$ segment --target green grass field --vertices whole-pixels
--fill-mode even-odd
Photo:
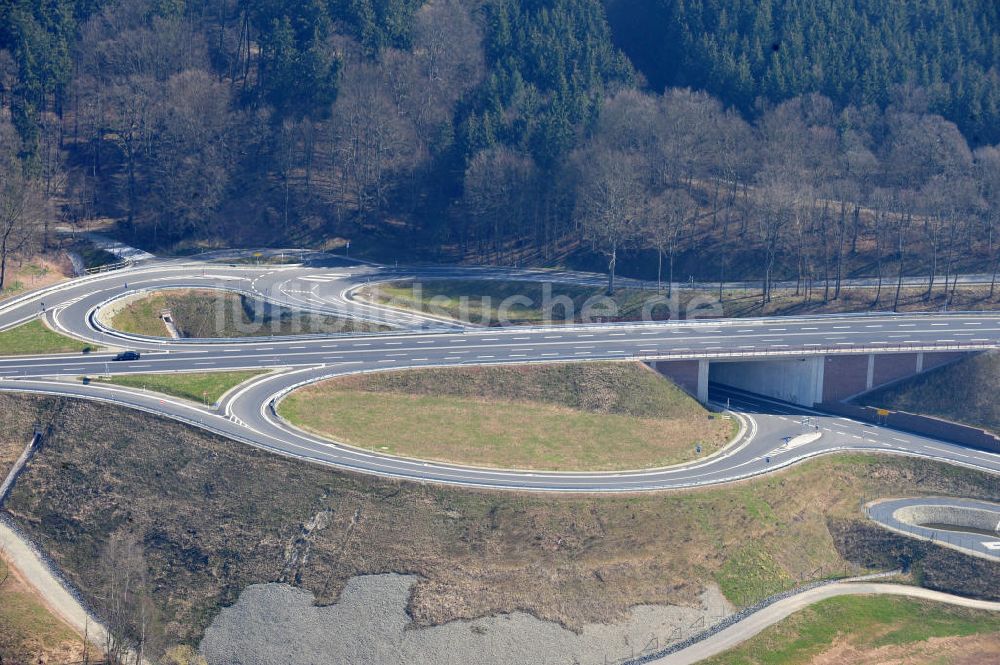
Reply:
[[[117,385],[148,390],[182,398],[201,403],[213,404],[219,400],[227,391],[244,382],[264,372],[258,371],[236,371],[230,372],[196,373],[144,374],[114,376],[101,380]]]
[[[830,663],[853,661],[850,655],[880,649],[884,652],[884,660],[875,658],[863,662],[952,662],[945,658],[937,659],[937,654],[928,653],[917,645],[932,638],[959,637],[989,633],[993,642],[1000,640],[1000,614],[966,609],[922,600],[887,596],[842,596],[822,601],[791,616],[731,650],[702,662],[706,665],[801,665],[816,662]]]
[[[98,350],[92,345],[78,341],[50,330],[40,319],[36,319],[0,333],[0,356],[11,355],[23,355],[82,352],[86,350]]]
[[[735,421],[715,417],[682,390],[639,363],[582,363],[416,370],[345,377],[302,389],[281,402],[279,412],[293,423],[345,443],[405,456],[505,468],[569,470],[624,469],[669,465],[707,455],[723,446],[733,434]],[[694,450],[699,442],[703,446],[700,454]]]

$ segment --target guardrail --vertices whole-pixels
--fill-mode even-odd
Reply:
[[[84,272],[88,275],[99,274],[110,272],[130,267],[135,264],[133,260],[126,260],[120,262],[87,268]]]
[[[1000,348],[1000,339],[992,342],[963,344],[957,343],[920,343],[908,345],[854,345],[850,347],[833,346],[807,347],[803,346],[789,347],[775,347],[729,351],[721,350],[699,351],[698,350],[656,353],[634,353],[628,358],[638,360],[728,359],[792,356],[851,355],[876,353],[969,352],[992,350]]]

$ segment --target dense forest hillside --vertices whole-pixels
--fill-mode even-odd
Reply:
[[[300,245],[330,249],[351,238],[353,250],[381,259],[582,266],[666,279],[760,279],[765,300],[773,278],[793,278],[834,298],[845,275],[871,275],[890,281],[904,274],[933,274],[940,289],[958,272],[998,268],[1000,209],[999,110],[1000,8],[987,0],[807,2],[784,0],[721,3],[689,0],[49,0],[0,0],[0,146],[2,259],[47,247],[53,224],[110,219],[124,239],[161,252],[222,245]]]
[[[901,104],[920,87],[928,109],[955,122],[974,144],[1000,142],[1000,31],[1000,4],[992,0],[733,0],[606,0],[618,43],[657,90],[672,86],[688,86],[705,90],[749,114],[761,103],[779,102],[801,94],[819,92],[840,105],[878,105]]]

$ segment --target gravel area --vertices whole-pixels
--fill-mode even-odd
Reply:
[[[412,627],[405,607],[417,577],[389,574],[351,578],[336,605],[315,607],[311,593],[281,583],[247,587],[233,606],[223,610],[205,633],[200,649],[210,665],[325,665],[345,662],[354,665],[380,665],[422,663],[464,664],[471,662],[500,665],[518,663],[600,665],[661,648],[670,640],[690,636],[733,610],[718,590],[710,587],[701,596],[702,607],[636,606],[626,621],[612,625],[587,624],[579,634],[521,612],[430,627]]]

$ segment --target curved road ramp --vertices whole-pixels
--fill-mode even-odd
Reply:
[[[870,519],[890,530],[912,537],[934,542],[976,556],[1000,562],[1000,505],[984,501],[941,497],[943,498],[906,498],[881,500],[867,505],[866,512]]]

